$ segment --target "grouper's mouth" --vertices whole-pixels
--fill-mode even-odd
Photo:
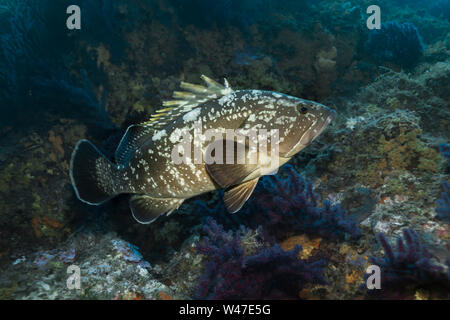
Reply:
[[[313,130],[314,135],[310,141],[308,143],[312,142],[315,139],[319,136],[320,136],[323,131],[328,127],[335,118],[336,117],[336,113],[334,110],[330,110],[329,114],[321,124],[319,124],[319,127]],[[317,130],[317,132],[314,131]]]
[[[297,143],[284,157],[290,157],[300,151],[308,145],[322,133],[336,117],[336,112],[330,109],[327,116],[323,120],[312,123],[310,127],[305,132]]]

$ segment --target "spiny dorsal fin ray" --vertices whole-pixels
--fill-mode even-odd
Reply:
[[[206,84],[206,86],[198,85],[185,82],[181,82],[180,87],[183,91],[174,91],[173,96],[174,100],[163,101],[163,109],[159,110],[153,115],[151,116],[150,120],[140,125],[150,126],[155,130],[161,129],[182,115],[183,115],[194,109],[200,105],[210,100],[219,98],[233,92],[227,80],[224,81],[224,86],[202,74],[201,78]]]
[[[181,82],[180,86],[184,91],[175,91],[173,95],[174,100],[164,101],[162,106],[165,108],[156,111],[147,122],[130,126],[121,141],[115,153],[116,163],[121,166],[127,166],[135,151],[139,148],[157,132],[176,119],[194,109],[203,103],[210,100],[215,99],[233,92],[227,80],[225,78],[224,86],[204,75],[200,76],[206,84],[205,86]]]
[[[186,106],[191,106],[191,110],[192,109],[201,104],[209,100],[217,98],[228,94],[233,92],[226,78],[224,81],[224,86],[206,76],[202,74],[201,78],[207,84],[205,86],[183,82],[180,83],[180,88],[187,91],[175,91],[173,95],[174,100],[164,101],[162,106],[177,106],[181,107]]]

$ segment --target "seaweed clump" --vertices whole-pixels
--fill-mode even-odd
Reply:
[[[381,29],[375,29],[370,31],[365,46],[368,53],[378,62],[390,62],[405,68],[411,68],[419,61],[423,54],[425,47],[421,37],[416,27],[411,23],[400,23],[393,21],[392,21],[381,24]]]
[[[211,218],[208,219],[202,230],[207,234],[198,244],[196,248],[199,253],[208,256],[204,274],[199,280],[196,288],[195,299],[240,299],[297,298],[300,291],[307,283],[326,284],[322,273],[326,263],[324,259],[311,260],[301,260],[297,258],[302,249],[300,245],[291,250],[285,252],[279,244],[266,248],[253,255],[246,255],[241,242],[249,230],[243,227],[238,232],[226,231]]]

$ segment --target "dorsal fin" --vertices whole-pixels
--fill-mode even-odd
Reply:
[[[118,165],[122,167],[127,166],[135,151],[144,144],[147,140],[153,136],[154,129],[149,126],[139,125],[130,125],[127,129],[118,146],[115,153],[115,160]]]
[[[163,101],[163,105],[164,109],[156,110],[156,114],[152,115],[150,120],[141,125],[151,125],[153,128],[158,129],[162,128],[175,120],[180,116],[185,114],[202,104],[210,100],[216,99],[233,92],[226,78],[224,81],[224,86],[202,74],[201,78],[206,84],[206,86],[199,85],[183,82],[181,82],[180,87],[183,91],[174,91],[173,96],[174,100]]]
[[[224,78],[224,86],[204,75],[200,76],[207,86],[199,85],[183,82],[179,85],[184,91],[175,91],[173,95],[174,100],[163,101],[163,109],[158,110],[151,117],[149,121],[140,124],[129,126],[115,153],[116,163],[121,166],[127,166],[135,151],[139,148],[147,141],[153,137],[153,135],[170,123],[209,100],[216,99],[233,92],[227,80]]]

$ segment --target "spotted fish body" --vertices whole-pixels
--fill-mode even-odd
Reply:
[[[226,190],[224,200],[229,212],[235,212],[239,210],[252,193],[260,177],[272,172],[309,144],[331,123],[335,116],[334,111],[318,103],[270,91],[252,90],[232,90],[226,81],[224,86],[204,76],[206,87],[184,83],[180,86],[187,92],[175,92],[174,97],[179,100],[164,102],[166,107],[152,117],[151,121],[129,127],[116,152],[114,163],[105,158],[90,142],[83,140],[78,143],[72,155],[70,176],[76,193],[79,199],[90,204],[98,205],[121,193],[131,193],[130,207],[134,217],[141,223],[150,223],[162,214],[168,214],[180,206],[184,200],[206,192],[222,188]],[[268,143],[278,144],[277,162],[267,161],[261,155],[256,163],[209,163],[194,161],[193,150],[197,149],[202,156],[208,153],[212,144],[217,141],[227,149],[230,145],[226,144],[226,130],[256,131],[261,130],[278,130],[279,140]],[[174,151],[186,135],[193,138],[189,144],[192,152],[184,154],[186,161],[179,163],[174,162]],[[222,138],[211,137],[195,140],[196,134],[207,132],[211,129],[218,133],[223,133]],[[249,153],[248,146],[241,144],[246,157]],[[239,142],[233,141],[234,152]]]

